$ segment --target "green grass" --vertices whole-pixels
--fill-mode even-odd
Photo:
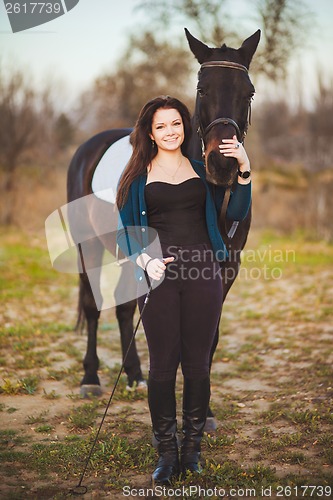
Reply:
[[[265,453],[270,453],[292,447],[302,446],[304,439],[302,433],[298,432],[290,434],[285,434],[274,436],[272,431],[270,429],[267,434],[262,437],[261,444]]]
[[[33,395],[36,391],[38,387],[39,383],[39,378],[33,374],[22,379],[20,379],[14,382],[9,379],[4,379],[2,384],[0,384],[0,393],[9,395],[18,394],[26,394]]]
[[[53,426],[48,424],[38,425],[34,430],[38,433],[48,433],[52,431],[53,430]]]
[[[42,423],[46,422],[46,418],[45,418],[48,413],[48,410],[45,410],[40,413],[40,414],[35,416],[33,415],[28,415],[25,422],[26,424],[31,425],[38,423]]]
[[[210,450],[219,450],[222,448],[226,447],[230,447],[234,444],[235,440],[235,436],[229,436],[225,434],[222,434],[218,433],[218,435],[210,436],[212,435],[207,435],[204,437],[203,446],[206,445],[206,447]]]
[[[2,291],[2,296],[3,300],[36,298],[37,293],[36,285],[38,282],[38,291],[49,292],[49,283],[54,283],[60,275],[52,269],[46,247],[46,242],[44,247],[35,244],[31,244],[31,238],[27,235],[20,234],[13,236],[11,234],[5,246],[2,247],[0,255],[0,288]],[[67,281],[67,283],[73,283],[73,275],[63,274],[62,281]],[[10,267],[7,262],[10,262]]]
[[[4,430],[0,430],[0,450],[7,447],[8,446],[12,447],[15,446],[20,445],[26,442],[27,438],[16,430],[14,429],[8,429]]]
[[[61,398],[61,395],[56,393],[55,389],[49,392],[48,392],[44,389],[43,388],[43,393],[44,393],[43,397],[48,400],[53,400]]]
[[[92,428],[95,421],[97,417],[98,411],[98,407],[99,405],[97,401],[92,403],[87,403],[77,408],[73,409],[68,418],[68,420],[71,430],[86,430]]]
[[[333,246],[323,242],[307,241],[302,234],[295,234],[291,236],[283,236],[267,231],[260,233],[260,240],[256,246],[247,245],[244,251],[242,262],[243,267],[250,271],[256,268],[262,271],[261,276],[265,276],[263,271],[266,269],[266,276],[271,279],[277,277],[279,273],[275,275],[273,270],[277,269],[284,274],[307,272],[313,273],[317,270],[331,266],[333,261]],[[306,286],[304,292],[309,291],[316,285],[314,283]]]

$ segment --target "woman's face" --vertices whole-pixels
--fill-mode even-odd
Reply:
[[[181,115],[176,109],[169,109],[159,108],[153,116],[152,125],[152,132],[150,135],[151,139],[155,141],[157,148],[166,151],[175,151],[180,147],[184,140],[184,127]]]

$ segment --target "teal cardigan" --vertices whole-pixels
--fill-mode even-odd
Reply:
[[[125,255],[131,259],[134,263],[139,255],[144,252],[149,244],[149,233],[147,208],[145,200],[144,192],[147,179],[147,174],[142,174],[135,179],[130,187],[128,197],[125,204],[119,211],[117,238],[117,243]],[[211,185],[207,182],[205,168],[202,162],[191,160],[192,167],[197,174],[202,180],[206,188],[206,221],[208,233],[215,256],[217,260],[222,262],[226,260],[228,256],[227,250],[218,228],[218,215],[220,212],[225,192],[225,187],[216,186],[214,193],[214,200],[211,189]],[[251,183],[245,185],[237,184],[236,189],[232,192],[228,206],[227,213],[227,217],[231,220],[241,221],[246,217],[251,203]],[[141,267],[136,265],[136,276],[139,281],[143,280],[144,272]]]

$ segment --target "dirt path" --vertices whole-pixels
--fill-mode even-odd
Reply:
[[[190,498],[220,498],[223,491],[232,498],[280,498],[330,498],[333,485],[333,328],[332,315],[333,293],[333,248],[326,245],[274,238],[270,243],[261,235],[253,235],[248,246],[257,252],[255,262],[245,255],[244,272],[233,287],[224,306],[221,336],[212,371],[212,405],[218,421],[218,430],[214,435],[206,436],[203,445],[204,471],[199,478],[188,478],[173,487],[196,485],[206,489],[206,497],[195,492]],[[26,252],[25,237],[11,235],[4,243],[8,266],[2,266],[6,301],[1,313],[0,394],[0,450],[1,464],[0,499],[57,499],[68,497],[70,488],[76,485],[112,387],[121,358],[119,335],[113,310],[105,311],[101,320],[99,339],[100,373],[104,394],[99,400],[80,400],[79,389],[86,338],[70,331],[75,321],[76,295],[75,277],[46,272],[47,257],[39,239],[35,241],[30,252]],[[126,379],[122,377],[119,389],[109,412],[84,482],[88,489],[87,498],[135,498],[150,485],[150,474],[156,459],[155,452],[150,445],[151,433],[146,395],[125,392]],[[145,374],[149,362],[142,329],[136,339]],[[177,399],[181,405],[181,377],[177,382]],[[289,248],[294,249],[294,262],[285,259]],[[285,260],[277,262],[277,250],[284,252]],[[262,257],[264,248],[272,250],[274,255]],[[220,489],[215,496],[207,493],[209,488]],[[264,265],[270,268],[270,280],[264,274]],[[272,273],[273,268],[281,270],[278,279]]]

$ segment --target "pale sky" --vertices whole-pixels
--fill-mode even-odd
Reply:
[[[97,76],[114,68],[114,65],[126,46],[129,33],[141,28],[144,21],[142,12],[133,12],[133,7],[137,4],[137,0],[81,0],[74,8],[64,15],[41,26],[13,34],[5,10],[4,3],[0,2],[0,43],[1,57],[6,61],[15,61],[15,65],[27,69],[37,84],[48,79],[64,82],[67,95],[74,95],[90,85]],[[303,78],[306,97],[313,93],[316,83],[313,77],[318,65],[325,69],[325,76],[331,78],[333,74],[333,0],[305,0],[314,15],[315,29],[305,53],[293,61],[292,73],[301,72]],[[253,20],[253,12],[250,6],[254,4],[246,0],[230,0],[228,5],[239,13],[241,30],[248,37],[259,27]],[[183,25],[174,25],[174,32],[183,37]],[[192,30],[193,36],[197,34]]]

